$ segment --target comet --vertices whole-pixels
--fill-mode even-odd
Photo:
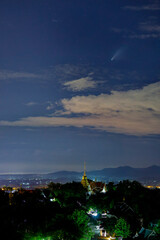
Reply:
[[[120,47],[122,48],[118,49],[112,57],[111,60],[112,61],[121,59],[123,56],[123,55],[125,48],[124,47]]]

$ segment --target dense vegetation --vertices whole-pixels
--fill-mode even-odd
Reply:
[[[86,190],[82,187],[81,183],[67,183],[63,185],[59,184],[50,183],[47,189],[30,191],[26,191],[22,189],[17,192],[13,193],[0,190],[0,236],[4,236],[4,239],[21,240],[41,239],[56,240],[60,239],[67,240],[89,240],[93,234],[91,225],[97,224],[98,216],[95,220],[90,218],[87,213],[90,208],[97,209],[99,213],[106,212],[108,211],[113,217],[109,219],[105,218],[101,220],[101,224],[111,235],[115,234],[118,236],[122,235],[121,228],[125,227],[127,234],[123,234],[124,238],[130,235],[130,239],[139,231],[142,225],[146,228],[153,228],[160,235],[160,224],[152,227],[151,223],[160,218],[160,189],[147,189],[137,182],[124,181],[115,186],[112,182],[107,185],[107,193],[99,193],[89,196]]]

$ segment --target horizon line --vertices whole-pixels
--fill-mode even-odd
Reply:
[[[67,170],[59,170],[54,172],[40,173],[34,173],[30,172],[26,173],[0,173],[0,175],[44,175],[56,173],[61,172],[73,172],[80,173],[84,171]],[[137,169],[141,169],[153,167],[160,167],[160,165],[151,165],[147,167],[134,167],[126,165],[122,166],[114,167],[106,167],[98,170],[94,169],[96,170],[89,170],[85,172],[97,171],[101,171],[105,169],[113,169],[127,167]]]

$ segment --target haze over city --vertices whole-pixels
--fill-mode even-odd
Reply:
[[[0,0],[0,30],[1,34],[0,43],[0,173],[48,173],[62,170],[83,171],[83,165],[86,160],[87,170],[96,170],[105,168],[122,166],[141,167],[148,167],[154,165],[160,165],[160,47],[160,1],[140,1],[136,0],[112,1],[103,0],[99,1],[83,0],[79,1],[71,0],[42,0],[38,1],[28,0]]]

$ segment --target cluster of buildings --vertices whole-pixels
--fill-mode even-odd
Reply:
[[[82,177],[81,183],[86,190],[87,188],[87,190],[90,195],[92,194],[101,193],[105,193],[107,192],[107,188],[105,183],[100,181],[94,181],[87,178],[86,173],[86,168],[84,164],[84,173]],[[156,239],[158,238],[154,238],[157,236],[154,230],[146,229],[142,227],[140,231],[133,237],[133,239],[138,240],[143,240],[141,239],[147,240],[151,240]],[[115,240],[117,238],[114,236],[110,236],[110,234],[106,232],[106,231],[102,225],[101,224],[96,226],[95,233],[97,232],[98,236],[97,239]],[[117,205],[117,209],[118,207],[120,211],[123,212],[129,216],[134,218],[135,213],[134,213],[133,209],[129,207],[126,203],[122,202],[123,203],[118,203],[121,205]],[[118,217],[109,214],[109,212],[101,214],[102,219],[103,218],[108,218],[113,217],[117,218]],[[98,215],[97,210],[95,210],[91,209],[88,213],[88,214],[94,216],[92,217],[97,217]],[[153,188],[155,187],[150,186],[147,186],[147,188]],[[118,239],[121,240],[123,239],[119,237]],[[156,188],[160,188],[159,186]],[[157,224],[156,222],[155,227]]]
[[[101,192],[106,193],[107,190],[106,185],[106,184],[102,182],[96,181],[96,178],[95,181],[87,179],[86,172],[86,168],[84,164],[84,173],[82,178],[81,183],[82,184],[84,188],[86,188],[89,194],[94,194],[98,192]]]

